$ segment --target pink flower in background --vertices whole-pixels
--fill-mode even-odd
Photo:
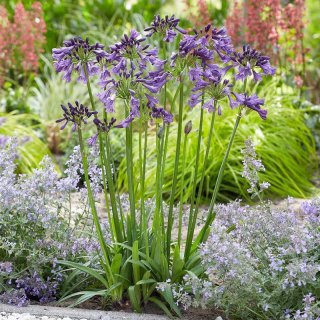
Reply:
[[[303,41],[305,24],[304,20],[306,8],[305,0],[295,0],[291,3],[281,6],[281,0],[242,0],[244,1],[234,3],[231,9],[231,13],[227,18],[226,24],[228,32],[231,37],[234,46],[239,47],[245,44],[249,44],[256,48],[267,53],[272,59],[274,63],[282,64],[280,60],[282,58],[292,64],[292,69],[299,65],[304,67],[305,55],[309,50],[303,47]]]
[[[303,85],[303,81],[301,77],[302,76],[297,75],[295,77],[294,75],[294,80],[298,88],[302,87]]]
[[[186,4],[187,8],[186,10],[188,14],[188,19],[196,29],[198,29],[202,28],[212,22],[210,18],[210,13],[209,13],[207,5],[206,0],[197,0],[197,3],[193,9],[193,7],[190,0],[184,0],[185,5]],[[195,14],[194,12],[196,8],[197,12]]]
[[[243,41],[245,37],[244,30],[243,26],[245,25],[244,11],[244,6],[240,3],[236,1],[233,6],[232,11],[232,15],[228,16],[227,20],[226,21],[226,27],[228,31],[228,33],[232,40],[233,45],[235,46],[239,46],[245,41]]]
[[[258,50],[266,52],[270,56],[274,55],[276,46],[277,46],[279,39],[279,28],[282,23],[282,8],[280,4],[280,0],[261,0],[257,1],[253,0],[249,0],[242,2],[235,2],[231,10],[231,14],[227,18],[226,27],[232,39],[234,46],[241,46],[244,44],[250,44]]]
[[[14,15],[12,20],[9,18],[8,13],[4,6],[0,6],[0,75],[8,75],[11,69],[25,74],[29,72],[36,73],[38,69],[38,62],[39,54],[43,51],[42,47],[45,42],[45,38],[46,26],[43,17],[42,7],[40,2],[34,2],[30,10],[26,10],[20,1],[16,6]]]

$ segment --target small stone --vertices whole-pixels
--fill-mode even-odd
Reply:
[[[220,316],[219,316],[214,320],[222,320],[224,319]]]

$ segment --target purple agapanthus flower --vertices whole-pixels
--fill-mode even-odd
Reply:
[[[125,128],[129,126],[130,124],[135,118],[132,114],[129,114],[129,116],[123,120],[119,122],[120,123],[114,126],[116,128]]]
[[[203,101],[204,102],[202,106],[203,109],[208,109],[209,112],[215,112],[214,103],[228,97],[230,106],[232,109],[238,106],[238,102],[232,99],[230,95],[230,88],[233,87],[233,84],[229,83],[229,80],[223,78],[227,71],[229,70],[230,66],[222,68],[217,65],[209,65],[205,68],[200,68],[197,64],[195,68],[191,68],[189,72],[189,76],[190,80],[195,82],[194,86],[192,89],[191,99],[188,102],[190,107],[193,108],[198,104]],[[219,104],[218,109],[218,114],[221,115],[221,108]]]
[[[171,61],[170,66],[175,68],[176,75],[180,74],[186,66],[192,66],[197,60],[201,60],[201,65],[204,66],[213,59],[213,51],[208,48],[208,43],[207,36],[197,33],[194,35],[185,35],[179,44],[179,49],[178,53],[173,53],[171,56]]]
[[[148,107],[150,108],[156,105],[158,101],[155,95],[159,93],[161,89],[170,78],[170,73],[165,71],[164,67],[167,61],[158,59],[158,48],[150,49],[148,45],[144,46],[141,44],[145,41],[136,30],[131,30],[130,35],[125,35],[120,42],[110,46],[110,53],[103,51],[99,52],[97,59],[101,69],[99,86],[104,90],[98,94],[99,99],[104,105],[107,112],[114,113],[116,99],[125,100],[129,106],[129,116],[113,127],[121,128],[126,127],[136,118],[140,117],[140,105],[147,96],[148,102]]]
[[[85,74],[84,66],[86,66],[87,71],[89,76],[99,73],[99,67],[94,64],[96,64],[95,59],[97,52],[101,51],[105,47],[101,44],[97,43],[91,46],[87,37],[85,41],[81,37],[77,37],[64,42],[64,47],[60,48],[54,48],[52,51],[52,56],[55,61],[54,65],[56,69],[56,72],[65,72],[63,79],[70,83],[71,79],[71,75],[74,70],[80,74],[77,80],[86,83],[87,80]]]
[[[264,99],[259,99],[257,95],[255,94],[248,96],[247,93],[242,94],[238,94],[234,92],[232,92],[232,93],[236,99],[236,100],[239,104],[247,107],[254,111],[258,112],[259,116],[264,120],[266,120],[267,112],[267,110],[263,109],[261,109],[261,106],[264,105]]]
[[[220,30],[215,27],[213,29],[212,27],[211,39],[213,44],[213,48],[219,53],[223,53],[228,55],[232,54],[233,50],[233,47],[231,43],[231,39],[228,35],[226,30],[223,26]]]
[[[133,29],[132,29],[129,35],[124,35],[120,42],[110,46],[110,54],[108,57],[109,62],[115,63],[111,71],[114,74],[119,74],[124,71],[130,74],[136,72],[136,70],[143,72],[146,70],[146,66],[148,62],[155,63],[158,61],[157,55],[158,53],[158,48],[149,49],[149,45],[143,45],[143,43],[146,39],[141,37],[140,33]]]
[[[226,63],[230,61],[229,55],[233,53],[233,48],[231,42],[231,38],[228,36],[225,28],[219,29],[211,27],[211,24],[208,24],[205,28],[198,31],[195,29],[193,29],[194,35],[188,35],[184,36],[179,45],[179,53],[174,53],[171,57],[171,67],[174,67],[176,64],[176,60],[180,58],[185,60],[187,56],[201,61],[201,66],[204,67],[214,59],[214,52],[218,53],[222,61],[222,62]],[[191,63],[192,65],[192,58]]]
[[[212,49],[216,51],[220,56],[222,58],[224,58],[224,55],[229,55],[233,53],[233,47],[231,43],[231,38],[229,37],[225,28],[218,29],[210,24],[208,24],[205,28],[198,31],[195,29],[193,29],[194,33],[200,37],[204,38],[208,41],[207,42],[208,49],[212,50]]]
[[[140,92],[149,92],[146,95],[149,101],[153,101],[153,103],[157,103],[157,99],[153,95],[157,94],[168,80],[169,73],[158,70],[158,72],[151,72],[144,77],[140,72],[133,75],[123,72],[116,77],[111,75],[111,77],[100,81],[100,85],[103,85],[104,91],[98,94],[99,99],[104,105],[107,112],[113,113],[116,97],[130,102],[130,106],[132,110],[139,108],[140,104]]]
[[[161,89],[163,87],[170,77],[169,73],[164,71],[164,65],[166,61],[159,60],[156,56],[154,60],[149,60],[146,65],[146,70],[133,73],[131,66],[127,72],[126,66],[117,74],[108,71],[105,67],[101,73],[99,85],[103,88],[102,92],[98,94],[100,101],[104,104],[106,111],[112,113],[116,110],[114,108],[116,98],[124,100],[128,102],[130,106],[130,113],[129,117],[114,127],[125,127],[135,118],[139,117],[140,101],[146,97],[147,97],[149,103],[153,105],[157,104],[159,102],[155,96]]]
[[[262,80],[262,76],[270,75],[274,76],[277,68],[270,66],[270,59],[268,56],[264,56],[259,52],[254,49],[250,49],[250,46],[243,46],[243,52],[241,53],[234,51],[233,55],[228,58],[235,63],[233,66],[238,68],[238,73],[234,74],[235,80],[240,80],[244,81],[249,76],[253,75],[253,79],[257,82]],[[255,69],[258,68],[263,71],[259,74]]]
[[[147,37],[151,37],[153,34],[158,33],[165,38],[163,38],[163,41],[169,42],[173,42],[174,38],[176,38],[178,34],[174,31],[177,31],[183,34],[186,34],[186,31],[178,26],[180,19],[175,19],[175,15],[173,15],[169,18],[168,16],[165,16],[165,18],[160,18],[160,15],[155,15],[154,17],[154,21],[152,22],[150,27],[146,28],[144,31],[148,32]]]
[[[158,108],[153,106],[150,111],[149,114],[152,120],[153,119],[161,119],[167,124],[173,121],[173,115],[167,111],[163,108]]]
[[[64,111],[63,118],[56,120],[57,123],[64,121],[66,122],[60,128],[62,131],[66,126],[68,122],[74,123],[73,124],[73,129],[71,130],[75,131],[78,127],[80,127],[82,123],[87,124],[86,119],[90,118],[93,115],[99,113],[96,111],[89,111],[89,109],[76,101],[75,103],[75,107],[70,103],[68,103],[68,107],[61,105],[62,110]]]

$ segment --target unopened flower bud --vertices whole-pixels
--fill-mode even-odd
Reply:
[[[192,122],[190,119],[185,126],[185,127],[184,131],[186,135],[189,134],[192,129]]]

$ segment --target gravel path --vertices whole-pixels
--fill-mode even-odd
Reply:
[[[62,318],[58,317],[38,316],[32,315],[29,313],[11,313],[1,312],[0,315],[0,320],[76,320],[76,318],[72,318],[66,317]],[[79,320],[88,320],[84,318],[82,319]]]

